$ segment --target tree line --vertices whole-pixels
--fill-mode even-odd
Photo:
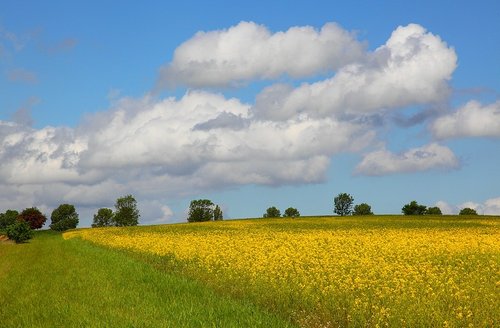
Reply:
[[[25,208],[21,213],[15,210],[8,210],[0,215],[0,232],[4,231],[9,238],[19,243],[30,239],[33,235],[33,230],[42,228],[48,219],[37,207]],[[93,228],[115,226],[120,227],[138,225],[140,216],[135,198],[130,194],[117,199],[115,203],[115,211],[109,208],[100,208],[94,216],[92,226]],[[215,221],[223,220],[223,213],[220,207],[207,199],[191,200],[187,221],[192,222]],[[74,206],[70,204],[62,204],[52,211],[50,229],[56,231],[63,231],[76,228],[79,222],[79,216]],[[352,215],[358,216],[363,215],[373,215],[370,204],[364,203],[354,205],[354,198],[350,194],[340,193],[333,199],[333,212],[341,216]],[[438,206],[430,207],[419,204],[414,200],[402,207],[402,214],[407,215],[442,215],[442,210]],[[270,206],[263,215],[263,218],[274,218],[282,216],[280,210],[274,206]],[[284,211],[283,217],[299,217],[300,213],[296,208],[290,207]],[[471,208],[463,208],[458,215],[477,215],[476,211]]]
[[[9,239],[13,240],[17,243],[24,242],[32,238],[34,230],[42,228],[47,221],[47,217],[36,207],[27,208],[20,212],[10,209],[3,213],[0,213],[0,231],[4,231]],[[132,226],[137,225],[140,216],[135,199],[131,194],[117,199],[115,205],[115,212],[107,208],[101,208],[94,216],[92,227],[117,226]],[[60,232],[76,228],[79,222],[79,217],[74,205],[68,204],[62,204],[53,210],[50,217],[51,221],[49,229]]]
[[[373,212],[371,210],[371,206],[365,203],[358,204],[353,207],[354,198],[350,194],[342,193],[334,198],[334,213],[342,216],[347,215],[373,215]],[[281,217],[281,213],[279,209],[274,206],[270,206],[262,216],[264,218],[274,218]],[[290,207],[284,211],[283,217],[290,217],[288,218],[300,217],[300,212],[296,208]]]
[[[341,216],[350,215],[372,215],[371,206],[365,203],[360,204],[353,207],[354,198],[350,194],[344,193],[339,193],[334,199],[334,213],[335,213]],[[409,203],[404,205],[401,210],[403,215],[442,215],[442,211],[438,206],[430,207],[419,204],[414,200]],[[460,210],[459,215],[477,215],[476,210],[467,207]]]
[[[370,205],[366,203],[361,203],[354,206],[354,197],[347,193],[339,193],[333,200],[333,212],[338,215],[343,216],[351,215],[356,216],[373,215],[373,213]],[[410,202],[402,207],[402,214],[407,215],[443,215],[441,210],[438,206],[430,207],[418,204],[415,200]],[[270,206],[262,216],[264,218],[276,218],[281,216],[280,210],[274,206]],[[299,211],[295,208],[290,207],[285,210],[283,217],[299,217],[300,215]],[[476,209],[468,208],[464,208],[460,210],[459,215],[477,215]]]

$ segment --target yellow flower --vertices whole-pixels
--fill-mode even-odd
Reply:
[[[433,325],[454,326],[459,319],[475,320],[477,324],[491,319],[490,313],[499,313],[500,227],[498,218],[460,222],[456,224],[445,221],[440,225],[423,220],[420,225],[407,219],[396,224],[375,224],[392,218],[352,219],[334,219],[330,218],[298,219],[241,220],[145,227],[84,229],[64,233],[64,238],[79,237],[97,244],[170,258],[176,264],[171,269],[205,282],[220,290],[240,296],[244,295],[266,306],[286,312],[291,316],[304,316],[304,310],[308,319],[293,317],[297,322],[312,326],[320,326],[331,321],[333,325],[351,324],[355,326],[364,325],[369,321],[373,325],[400,325],[410,326],[421,323],[421,318],[426,318]]]

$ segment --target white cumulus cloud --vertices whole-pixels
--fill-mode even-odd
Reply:
[[[453,113],[440,117],[432,124],[431,129],[434,135],[438,138],[475,137],[500,137],[500,101],[484,106],[480,103],[476,101],[470,101]]]
[[[72,129],[64,128],[47,127],[37,130],[18,124],[0,121],[0,160],[2,164],[0,168],[0,181],[15,184],[32,184],[50,182],[74,182],[89,178],[89,176],[80,176],[75,169],[79,158],[79,153],[87,147],[85,141],[74,136]]]
[[[273,85],[263,90],[257,97],[254,110],[258,116],[267,119],[282,120],[301,113],[321,117],[325,116],[384,112],[388,109],[399,109],[406,106],[439,102],[446,98],[449,93],[448,81],[456,67],[457,58],[453,49],[449,47],[438,37],[416,24],[396,28],[386,43],[369,55],[369,60],[360,63],[344,66],[331,78],[311,84],[305,83],[296,88],[281,84]]]
[[[444,201],[437,201],[434,206],[436,206],[440,208],[442,212],[442,214],[450,215],[452,214],[456,214],[456,210],[453,206],[448,203]]]
[[[335,23],[328,23],[318,30],[310,26],[301,26],[293,27],[283,32],[271,33],[265,26],[250,22],[242,22],[227,29],[204,32],[200,32],[182,44],[175,50],[172,62],[161,69],[160,77],[161,83],[171,86],[182,84],[193,87],[222,86],[237,84],[241,82],[257,79],[273,79],[284,75],[288,75],[295,78],[308,76],[339,68],[362,58],[364,54],[364,45],[356,40],[353,34],[344,30]]]
[[[496,197],[498,198],[494,198],[488,199],[482,203],[478,203],[473,201],[468,201],[463,203],[458,206],[459,209],[467,208],[471,208],[475,210],[478,214],[491,215],[500,215],[500,197]]]
[[[496,198],[488,199],[484,204],[484,214],[493,215],[500,215],[500,197],[498,197]]]
[[[457,168],[459,165],[459,161],[450,149],[435,143],[433,143],[425,146],[411,149],[403,153],[396,154],[384,149],[384,150],[375,151],[365,155],[362,161],[356,168],[356,172],[363,175],[378,176],[400,173],[413,172],[435,169],[444,169]]]
[[[482,214],[484,206],[482,204],[475,202],[471,201],[467,201],[457,206],[458,210],[457,212],[458,212],[462,209],[467,208],[475,209],[478,214]]]
[[[330,156],[341,151],[359,149],[371,141],[374,135],[363,123],[340,122],[333,119],[314,119],[307,117],[299,117],[281,122],[253,120],[249,112],[250,106],[233,99],[227,99],[222,95],[199,91],[191,91],[179,100],[172,98],[152,102],[146,98],[137,102],[124,101],[121,107],[110,112],[104,117],[95,117],[101,121],[106,121],[105,125],[91,123],[86,130],[89,145],[81,153],[80,167],[83,171],[95,169],[139,168],[143,171],[174,176],[195,176],[199,174],[215,184],[219,181],[231,184],[253,183],[272,184],[307,182],[316,182],[322,180]]]

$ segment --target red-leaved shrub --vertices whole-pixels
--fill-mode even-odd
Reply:
[[[47,219],[36,207],[32,207],[34,208],[27,208],[20,213],[18,219],[26,222],[30,224],[31,229],[39,229],[43,226]]]

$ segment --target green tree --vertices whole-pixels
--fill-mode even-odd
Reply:
[[[478,215],[476,210],[475,210],[471,208],[464,208],[460,210],[459,215]]]
[[[281,215],[280,210],[273,206],[267,209],[265,214],[263,214],[263,217],[266,218],[273,218],[280,217]]]
[[[17,243],[21,243],[26,241],[32,238],[33,236],[33,231],[31,228],[29,223],[25,221],[19,220],[16,221],[16,222],[8,226],[6,230],[8,238],[15,241]]]
[[[295,208],[289,207],[284,212],[283,217],[298,217],[300,216],[300,212]]]
[[[114,224],[117,226],[134,226],[138,225],[138,223],[140,216],[139,211],[137,208],[137,202],[132,195],[127,195],[116,200],[115,207]]]
[[[210,221],[214,219],[214,203],[207,199],[200,199],[198,200],[192,200],[190,204],[188,217],[187,220],[189,222],[199,222]],[[222,216],[222,211],[221,214]]]
[[[17,220],[19,214],[18,211],[14,210],[8,210],[4,213],[0,213],[0,230],[5,229],[10,225],[14,224]]]
[[[96,214],[94,214],[93,220],[92,227],[106,227],[115,225],[113,212],[111,209],[107,208],[100,208]]]
[[[422,205],[419,205],[416,201],[412,201],[408,204],[405,204],[402,209],[402,213],[405,215],[424,215],[426,212],[426,206]]]
[[[351,214],[354,198],[350,195],[346,193],[339,193],[334,199],[334,213],[339,214],[337,215],[343,216]]]
[[[354,208],[353,215],[361,216],[362,215],[373,215],[373,213],[371,210],[371,206],[365,203],[360,203],[362,204],[355,205]]]
[[[50,228],[56,231],[63,231],[76,228],[79,222],[79,217],[76,211],[74,206],[69,204],[62,204],[52,211],[51,217],[51,221]]]
[[[41,213],[36,207],[31,207],[33,208],[27,208],[22,211],[19,215],[18,218],[21,220],[26,222],[30,225],[31,229],[38,229],[42,228],[47,219],[46,216]]]
[[[214,221],[223,220],[223,213],[219,206],[217,204],[213,212],[213,217]]]
[[[442,215],[442,212],[440,208],[438,207],[431,207],[427,208],[427,209],[425,213],[427,215]]]

